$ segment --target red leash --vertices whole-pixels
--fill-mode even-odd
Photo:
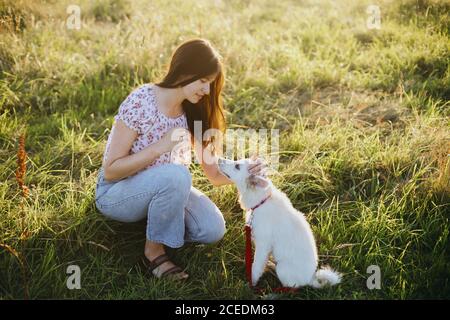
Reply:
[[[252,252],[251,233],[251,228],[249,225],[245,225],[245,233],[246,241],[245,256],[246,270],[246,274],[247,280],[250,286],[252,286],[252,270],[253,256]]]
[[[245,228],[246,245],[245,252],[246,274],[247,280],[249,283],[250,287],[252,287],[252,270],[253,257],[252,250],[251,233],[251,229],[253,218],[253,216],[254,210],[263,204],[271,197],[271,193],[267,196],[261,201],[256,205],[254,207],[250,208],[250,213],[248,221],[246,221]]]

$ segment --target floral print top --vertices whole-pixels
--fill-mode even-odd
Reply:
[[[138,152],[162,138],[166,132],[175,127],[180,127],[188,129],[187,121],[185,113],[176,118],[169,117],[162,113],[158,108],[155,95],[154,84],[145,84],[132,91],[120,106],[117,114],[114,118],[116,121],[120,119],[130,128],[138,133],[137,137],[132,146],[129,154],[133,154]],[[191,149],[187,142],[177,144],[172,152],[164,153],[144,169],[168,163],[177,163],[189,166],[190,163]],[[103,158],[103,165],[107,158],[111,141],[115,126],[113,125],[112,129],[109,135]]]

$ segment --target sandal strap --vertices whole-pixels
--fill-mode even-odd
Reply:
[[[170,274],[179,273],[183,271],[179,266],[175,266],[171,268],[162,273],[161,277],[164,277]]]
[[[169,257],[165,254],[163,254],[159,256],[151,261],[148,262],[150,271],[152,271],[158,267],[162,264],[168,261],[169,261]]]

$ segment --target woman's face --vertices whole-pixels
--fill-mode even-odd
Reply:
[[[194,104],[198,103],[202,98],[205,95],[209,95],[210,91],[210,85],[214,80],[216,78],[217,74],[212,75],[207,77],[201,78],[183,87],[182,86],[183,92],[187,100]]]

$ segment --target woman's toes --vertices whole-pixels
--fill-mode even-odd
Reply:
[[[170,261],[166,261],[152,271],[153,275],[157,277],[158,278],[162,278],[163,273],[168,270],[176,266]],[[188,279],[189,275],[183,271],[180,271],[180,272],[172,274],[163,277],[169,277],[176,280],[183,280]]]
[[[188,278],[189,276],[188,274],[184,272],[181,272],[176,274],[173,276],[177,279],[175,280],[184,280]]]

